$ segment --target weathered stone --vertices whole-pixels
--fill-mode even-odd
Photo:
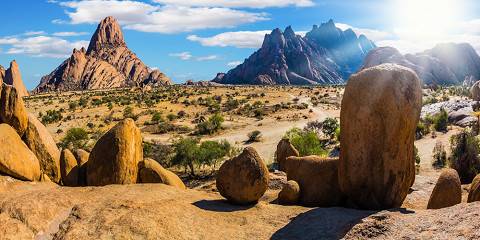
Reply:
[[[78,186],[79,184],[79,168],[77,162],[77,161],[72,153],[69,149],[63,149],[61,153],[60,162],[60,169],[62,182],[64,186]]]
[[[86,151],[82,149],[76,149],[73,153],[77,161],[78,167],[78,184],[81,186],[86,186],[87,184],[87,179],[86,181],[87,175],[87,167],[86,163],[88,162],[90,154]]]
[[[38,160],[34,154],[25,144],[18,135],[16,131],[10,126],[6,124],[0,124],[0,146],[2,146],[0,149],[0,172],[21,180],[36,181],[40,180],[40,166]]]
[[[467,203],[468,202],[471,203],[471,202],[480,201],[480,174],[478,174],[473,180],[470,186]]]
[[[132,184],[137,182],[138,164],[143,158],[142,136],[139,129],[135,126],[135,122],[131,119],[125,119],[110,130],[98,140],[91,152],[87,164],[87,184],[90,186],[99,186],[111,184]]]
[[[305,157],[287,157],[285,164],[285,168],[287,175],[287,179],[296,181],[300,187],[300,204],[307,206],[312,206],[327,207],[338,206],[342,203],[343,195],[338,184],[338,159],[334,159],[322,158],[318,156],[309,156]]]
[[[223,163],[218,172],[216,179],[216,186],[221,195],[231,202],[237,204],[247,204],[256,203],[263,195],[267,189],[269,180],[269,175],[268,170],[265,164],[254,148],[246,147],[240,155],[229,160]]]
[[[341,107],[341,149],[338,175],[340,187],[343,193],[347,195],[350,204],[355,207],[366,209],[383,209],[400,207],[406,196],[415,177],[414,147],[415,131],[419,119],[422,102],[422,95],[420,81],[415,73],[407,68],[392,64],[386,64],[366,69],[351,77],[346,87]]]
[[[27,127],[28,121],[27,112],[24,105],[22,98],[18,95],[17,91],[13,86],[9,85],[3,84],[1,88],[0,101],[0,123],[5,123],[9,125],[14,128],[21,137],[22,137]]]
[[[431,195],[428,204],[427,209],[437,209],[454,206],[455,205],[461,203],[462,196],[462,192],[460,179],[458,174],[456,170],[452,169],[444,169],[439,177]]]
[[[278,164],[278,169],[281,171],[285,171],[285,161],[287,157],[294,156],[299,156],[299,153],[295,148],[290,142],[289,139],[283,139],[278,143],[276,153],[276,160]]]
[[[284,205],[294,205],[298,203],[300,196],[300,187],[298,183],[292,180],[289,180],[283,187],[281,191],[279,192],[278,197],[278,203]]]
[[[57,183],[61,180],[60,167],[60,151],[57,146],[52,136],[41,122],[32,114],[28,114],[28,125],[23,139],[26,144],[30,149],[36,156],[39,161],[41,171],[49,177],[53,181]]]
[[[20,71],[18,65],[14,59],[10,64],[10,66],[5,72],[4,82],[9,85],[12,85],[17,90],[17,94],[21,97],[29,96],[29,94],[23,82]]]
[[[182,189],[186,189],[186,187],[182,181],[177,175],[170,171],[164,168],[156,161],[152,159],[147,158],[140,162],[139,164],[138,183],[161,183],[172,186]]]

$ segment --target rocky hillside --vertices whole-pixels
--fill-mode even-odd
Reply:
[[[438,45],[432,49],[419,53],[402,55],[397,49],[390,47],[382,47],[371,51],[365,60],[363,68],[367,68],[385,63],[395,63],[413,69],[419,76],[422,80],[424,84],[431,85],[453,85],[462,84],[464,80],[472,78],[476,79],[480,79],[480,58],[472,46],[467,43],[458,44],[452,43]]]
[[[114,88],[131,86],[160,85],[166,85],[171,83],[169,78],[159,71],[150,69],[127,47],[119,23],[112,17],[107,17],[101,21],[91,39],[88,49],[74,49],[70,58],[66,60],[49,75],[42,77],[41,82],[34,91],[38,92],[59,91]]]
[[[13,60],[10,64],[9,68],[5,70],[1,65],[0,68],[0,85],[3,81],[4,82],[9,85],[13,85],[16,89],[19,96],[22,97],[29,96],[29,94],[23,82],[20,71],[19,67],[15,60]]]
[[[287,85],[324,84],[342,84],[350,75],[358,70],[364,58],[375,45],[363,35],[358,36],[350,29],[343,31],[336,27],[334,21],[330,21],[319,26],[315,25],[311,31],[307,33],[305,37],[295,34],[291,27],[287,27],[283,32],[278,28],[265,36],[262,47],[237,67],[224,74],[218,74],[214,82],[225,84],[243,84],[266,85],[282,84]]]

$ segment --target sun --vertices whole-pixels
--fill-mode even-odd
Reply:
[[[460,10],[464,0],[394,0],[395,21],[395,32],[402,38],[417,41],[431,41],[445,37],[451,31],[461,14]]]

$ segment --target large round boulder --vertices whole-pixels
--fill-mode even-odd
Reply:
[[[277,144],[277,149],[275,154],[276,160],[278,164],[278,169],[281,171],[285,171],[285,161],[287,157],[294,156],[299,156],[299,153],[295,148],[290,142],[289,139],[283,139]]]
[[[287,157],[285,164],[287,179],[296,181],[300,187],[300,196],[299,203],[306,206],[330,207],[334,206],[338,206],[342,203],[343,195],[338,184],[338,159],[328,158],[324,158],[317,156],[295,157]]]
[[[348,203],[353,207],[365,209],[383,209],[400,207],[408,193],[411,184],[415,177],[414,147],[415,131],[420,115],[422,104],[422,94],[420,81],[415,73],[407,68],[392,64],[384,64],[375,67],[369,68],[351,76],[347,84],[341,106],[341,115],[340,158],[338,174],[340,189],[348,198]]]
[[[267,189],[269,180],[269,173],[265,164],[254,148],[250,147],[246,147],[241,154],[223,163],[218,172],[216,179],[216,186],[221,195],[231,202],[237,204],[247,204],[256,203],[263,195]]]
[[[473,100],[478,101],[480,101],[480,81],[478,81],[474,83],[470,89],[471,96]]]
[[[101,186],[111,184],[132,184],[137,182],[138,164],[143,158],[142,138],[140,130],[136,126],[132,119],[125,119],[111,129],[97,141],[90,154],[87,164],[87,184],[90,186]]]
[[[0,88],[1,92],[0,97],[0,123],[5,123],[9,125],[15,129],[20,137],[22,137],[27,128],[28,121],[27,112],[22,99],[19,95],[14,87],[10,85],[2,84]]]
[[[471,202],[480,201],[480,174],[478,174],[473,180],[470,186],[467,203],[468,202]]]
[[[57,183],[61,180],[60,167],[60,151],[57,146],[52,136],[48,131],[44,125],[32,114],[28,114],[28,124],[23,139],[26,144],[36,156],[39,161],[41,171],[49,177],[53,181]]]
[[[6,124],[0,124],[0,146],[0,172],[21,180],[34,181],[40,180],[40,167],[38,159],[22,140],[14,129],[10,126]]]
[[[456,170],[452,169],[444,169],[439,177],[430,197],[427,207],[427,209],[438,209],[453,206],[457,204],[461,203],[462,196],[462,192],[460,179],[458,174]]]
[[[298,183],[292,180],[289,180],[283,187],[281,191],[279,192],[278,197],[278,203],[284,205],[294,205],[298,203],[300,196],[300,187]]]
[[[77,161],[72,153],[69,149],[63,149],[61,153],[60,160],[60,170],[62,182],[64,186],[78,186],[79,180],[79,168],[77,162]]]
[[[170,171],[164,168],[156,161],[152,159],[147,158],[139,163],[138,183],[161,183],[172,186],[182,189],[186,189],[186,187],[182,181],[177,175]]]

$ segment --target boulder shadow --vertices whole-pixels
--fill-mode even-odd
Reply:
[[[241,211],[249,209],[255,206],[255,204],[245,205],[234,205],[223,199],[219,199],[215,200],[202,200],[192,203],[192,205],[204,210],[218,212],[230,212]]]
[[[316,208],[303,213],[295,217],[285,226],[273,234],[271,238],[273,240],[294,239],[298,240],[317,239],[341,239],[348,233],[351,228],[362,221],[362,219],[378,212],[379,211],[366,211],[344,208],[335,207],[331,208]]]

